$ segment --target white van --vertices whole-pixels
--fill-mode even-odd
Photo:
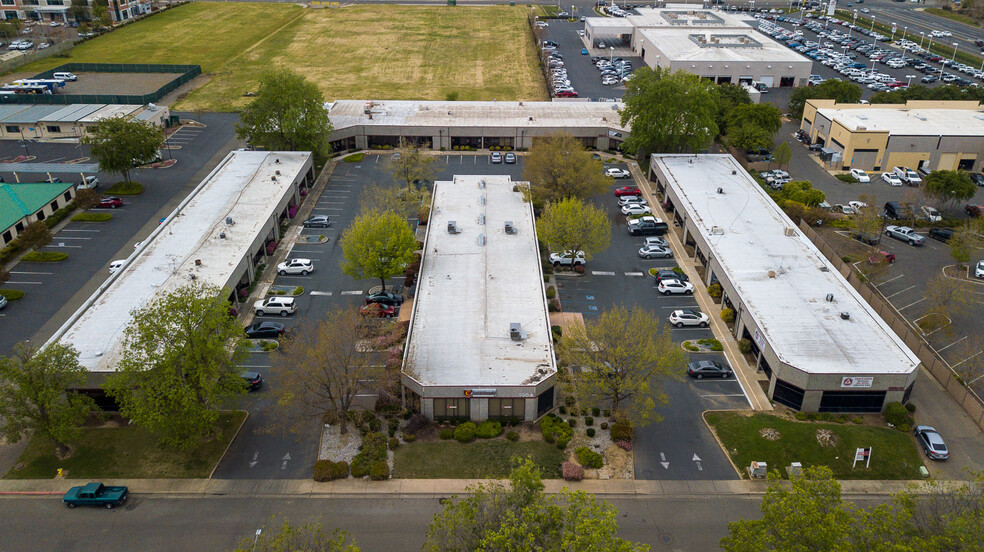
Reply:
[[[77,81],[77,76],[72,73],[68,72],[57,72],[53,74],[53,78],[56,79],[68,81]]]

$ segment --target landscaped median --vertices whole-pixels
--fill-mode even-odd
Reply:
[[[704,418],[744,477],[749,477],[745,470],[753,461],[766,462],[770,471],[775,471],[787,478],[786,468],[793,462],[800,462],[803,467],[827,465],[837,479],[910,480],[920,479],[919,469],[923,463],[909,433],[885,426],[881,416],[817,414],[802,416],[820,418],[825,421],[800,421],[787,416],[747,412],[714,412],[705,412]],[[862,461],[852,468],[857,448],[871,448],[870,465],[867,469]]]
[[[132,182],[119,182],[111,186],[106,192],[107,195],[137,195],[142,193],[144,189],[143,183]]]
[[[113,217],[111,214],[105,213],[91,213],[85,212],[73,216],[71,220],[77,222],[92,222],[96,223],[101,222],[109,222]]]
[[[58,262],[65,261],[68,257],[68,253],[45,251],[33,251],[24,255],[21,259],[22,262],[33,262],[37,263]]]

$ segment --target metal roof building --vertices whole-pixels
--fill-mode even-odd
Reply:
[[[117,104],[74,104],[72,105],[38,105],[34,106],[14,105],[0,106],[0,139],[33,140],[43,141],[54,140],[76,140],[85,135],[89,127],[106,118],[123,117],[147,122],[159,127],[167,126],[170,113],[166,106]]]
[[[44,220],[58,209],[63,207],[73,199],[75,190],[73,183],[59,183],[42,182],[38,183],[0,183],[0,249],[11,242],[31,223]]]

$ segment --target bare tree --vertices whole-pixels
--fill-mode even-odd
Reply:
[[[91,188],[85,188],[77,191],[73,203],[79,208],[83,210],[87,210],[92,208],[99,204],[102,194]]]
[[[950,363],[953,369],[965,382],[969,384],[984,377],[984,334],[969,336],[955,344],[948,354],[954,361]]]
[[[959,279],[940,274],[927,281],[926,299],[930,309],[930,313],[942,324],[942,320],[946,318],[952,319],[965,313],[972,305],[972,298],[973,294],[968,283]]]
[[[900,204],[904,207],[908,207],[908,212],[909,216],[907,222],[910,227],[915,225],[916,212],[917,213],[921,204],[926,203],[926,199],[920,188],[910,187],[906,187],[903,191],[900,200]]]

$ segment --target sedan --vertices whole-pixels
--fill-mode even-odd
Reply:
[[[669,322],[675,327],[680,328],[687,326],[698,326],[703,328],[708,326],[710,317],[708,315],[699,311],[690,309],[674,310],[669,317]]]
[[[267,338],[274,339],[282,336],[285,332],[285,325],[279,322],[265,321],[261,321],[244,328],[245,336],[250,339],[259,338]]]
[[[928,457],[933,460],[948,460],[948,449],[939,433],[933,427],[929,426],[919,425],[914,428],[914,435]]]
[[[366,304],[373,304],[375,303],[394,306],[398,306],[404,303],[404,299],[402,295],[381,291],[380,292],[372,293],[367,295],[365,300]]]
[[[851,176],[855,178],[859,183],[870,183],[870,177],[865,171],[858,169],[851,169],[850,172]]]
[[[984,279],[984,260],[980,260],[977,264],[975,268],[975,277],[979,279]]]
[[[632,175],[629,170],[612,167],[605,170],[605,175],[614,178],[628,178]]]
[[[635,203],[630,203],[622,206],[621,211],[623,215],[640,215],[651,214],[651,210],[649,206]]]
[[[491,155],[491,162],[496,164],[502,162],[502,157],[501,153],[497,152],[492,152]]]
[[[117,197],[104,197],[99,201],[98,207],[103,208],[110,208],[114,209],[123,206],[123,202],[121,198]]]
[[[641,192],[638,187],[630,186],[623,186],[615,189],[614,194],[616,197],[629,196],[642,196]]]
[[[659,236],[650,236],[645,238],[644,246],[657,246],[665,248],[669,247],[668,243],[663,237]]]
[[[658,292],[664,295],[675,294],[693,295],[694,287],[690,282],[682,281],[678,279],[663,279],[658,282],[657,288]]]
[[[581,51],[581,55],[589,55],[589,53],[587,49],[586,48],[582,48]]]
[[[314,215],[303,221],[302,225],[306,228],[320,227],[321,228],[328,228],[330,225],[330,221],[328,216],[324,215]]]
[[[663,280],[678,280],[682,282],[689,282],[689,278],[686,274],[670,269],[661,269],[656,272],[655,278],[658,285]]]
[[[869,256],[868,263],[872,265],[885,264],[891,264],[895,262],[896,258],[894,254],[886,251],[881,250],[876,252]]]
[[[251,371],[245,371],[240,373],[240,375],[248,391],[254,391],[260,388],[262,384],[262,377],[259,372]]]
[[[639,256],[646,259],[650,259],[654,257],[659,258],[671,258],[673,255],[672,250],[666,247],[657,245],[646,245],[638,250]]]
[[[647,200],[641,197],[637,196],[623,196],[618,199],[618,203],[620,207],[630,204],[635,204],[646,205],[648,204]]]
[[[279,275],[298,274],[306,276],[309,273],[315,271],[311,260],[302,258],[292,258],[277,265],[277,270]]]
[[[902,187],[902,181],[893,173],[887,172],[881,173],[881,179],[886,182],[891,186],[896,187]]]
[[[505,163],[509,164],[513,164],[516,163],[516,157],[514,153],[509,152],[505,154],[504,159]]]
[[[954,232],[952,229],[944,228],[931,228],[928,232],[928,236],[933,239],[935,239],[944,243],[948,243],[954,234]]]
[[[921,211],[925,219],[931,222],[938,222],[942,221],[942,215],[939,211],[932,207],[928,206],[922,206]]]
[[[731,368],[716,361],[710,361],[706,360],[689,363],[687,372],[689,376],[699,379],[706,377],[717,377],[725,379],[731,376],[733,372]]]
[[[360,308],[360,313],[364,316],[383,318],[394,318],[398,313],[398,309],[396,306],[379,303],[366,304]]]

